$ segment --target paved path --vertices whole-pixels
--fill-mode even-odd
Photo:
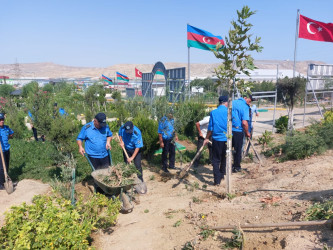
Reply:
[[[259,112],[259,116],[256,119],[256,123],[254,123],[254,132],[253,136],[260,136],[261,134],[265,132],[265,130],[272,131],[273,117],[273,107],[269,107],[269,108],[268,112]],[[307,126],[311,124],[311,120],[320,120],[321,116],[319,111],[317,107],[307,107],[306,110],[305,122],[305,126]],[[304,108],[295,108],[294,113],[294,120],[295,128],[299,128],[303,127],[303,116]],[[276,110],[275,119],[277,119],[281,116],[288,115],[287,110],[288,109],[284,109],[280,108]],[[261,109],[266,109],[268,108],[262,107],[258,108]]]

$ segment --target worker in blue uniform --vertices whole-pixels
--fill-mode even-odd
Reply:
[[[219,105],[217,109],[213,110],[210,114],[210,118],[208,126],[208,131],[204,143],[205,146],[209,142],[209,138],[212,137],[212,160],[214,179],[214,185],[218,186],[223,179],[226,173],[226,154],[227,130],[228,110],[227,105],[228,107],[228,96],[219,96]]]
[[[135,127],[131,121],[127,121],[124,125],[120,127],[119,132],[119,138],[121,147],[125,149],[129,157],[128,159],[124,152],[123,151],[123,155],[125,163],[129,163],[129,164],[134,161],[134,165],[135,165],[140,174],[138,174],[138,178],[143,182],[143,177],[141,163],[141,150],[143,146],[143,143],[141,131],[136,126]]]
[[[235,151],[234,156],[234,160],[232,168],[232,172],[236,173],[241,171],[241,165],[242,151],[244,135],[247,137],[250,137],[249,127],[250,115],[250,105],[252,100],[252,96],[250,94],[249,96],[232,101],[232,145]]]
[[[5,121],[5,117],[4,113],[0,113],[0,141],[2,149],[4,160],[6,167],[7,172],[8,172],[10,159],[10,148],[9,139],[12,139],[14,133],[12,129],[11,129],[6,125],[4,125]],[[2,161],[0,158],[0,189],[3,189],[3,184],[5,183],[4,168],[3,163],[2,165]]]
[[[162,170],[167,173],[169,172],[168,169],[175,169],[175,141],[178,141],[178,139],[174,126],[173,110],[171,108],[168,113],[168,115],[162,117],[160,121],[159,120],[158,130],[160,147],[163,149],[162,154]],[[169,156],[169,165],[168,162],[168,154]]]
[[[103,113],[98,113],[92,122],[90,122],[83,126],[77,138],[77,142],[79,149],[79,153],[84,156],[86,152],[94,168],[97,169],[106,168],[111,165],[110,158],[107,151],[111,149],[112,132],[110,131],[109,127],[106,123],[106,115]],[[85,148],[83,148],[82,141],[85,141]]]

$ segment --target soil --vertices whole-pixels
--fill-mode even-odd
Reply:
[[[117,225],[112,228],[112,232],[96,232],[93,237],[93,246],[99,249],[181,249],[187,244],[191,244],[196,249],[220,249],[226,242],[230,241],[233,234],[230,230],[216,231],[205,240],[201,237],[202,228],[231,225],[235,227],[245,224],[256,224],[290,222],[303,220],[306,209],[314,203],[333,197],[333,151],[328,151],[322,155],[303,160],[278,163],[275,158],[266,159],[265,166],[260,167],[256,162],[242,163],[243,172],[231,175],[232,191],[233,195],[227,194],[225,179],[219,187],[213,186],[212,166],[207,165],[192,169],[186,179],[180,181],[177,177],[180,168],[171,171],[170,175],[163,174],[152,168],[144,170],[144,178],[148,188],[148,194],[138,196],[141,204],[135,204],[132,213],[119,215]],[[319,226],[287,227],[273,228],[243,229],[245,239],[244,244],[244,249],[323,249],[324,246],[333,247],[333,231],[326,225]]]

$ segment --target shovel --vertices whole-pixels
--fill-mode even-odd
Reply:
[[[3,153],[1,143],[0,141],[0,152],[2,160],[2,164],[4,172],[5,180],[4,186],[6,190],[7,193],[9,194],[13,193],[14,189],[14,187],[11,179],[7,173],[6,165],[5,162]]]

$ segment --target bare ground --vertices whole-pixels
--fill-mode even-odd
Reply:
[[[332,151],[328,151],[322,155],[303,160],[278,163],[272,159],[266,160],[265,166],[258,168],[258,164],[252,163],[243,163],[244,172],[231,175],[233,193],[237,194],[235,198],[228,199],[225,180],[220,187],[213,186],[212,166],[200,166],[195,171],[191,170],[186,180],[179,182],[175,169],[169,177],[145,169],[144,177],[148,187],[148,194],[140,196],[140,204],[136,204],[132,213],[126,214],[120,214],[117,225],[109,232],[100,231],[94,234],[94,240],[93,245],[99,249],[182,249],[187,242],[191,242],[195,249],[220,249],[224,243],[231,239],[232,233],[228,231],[217,231],[205,241],[200,234],[201,228],[207,226],[211,227],[227,225],[274,223],[297,221],[303,220],[305,210],[315,201],[321,201],[333,196],[333,160]],[[245,242],[244,249],[323,249],[324,244],[333,247],[333,230],[326,226],[309,226],[307,227],[250,229],[244,230]]]

